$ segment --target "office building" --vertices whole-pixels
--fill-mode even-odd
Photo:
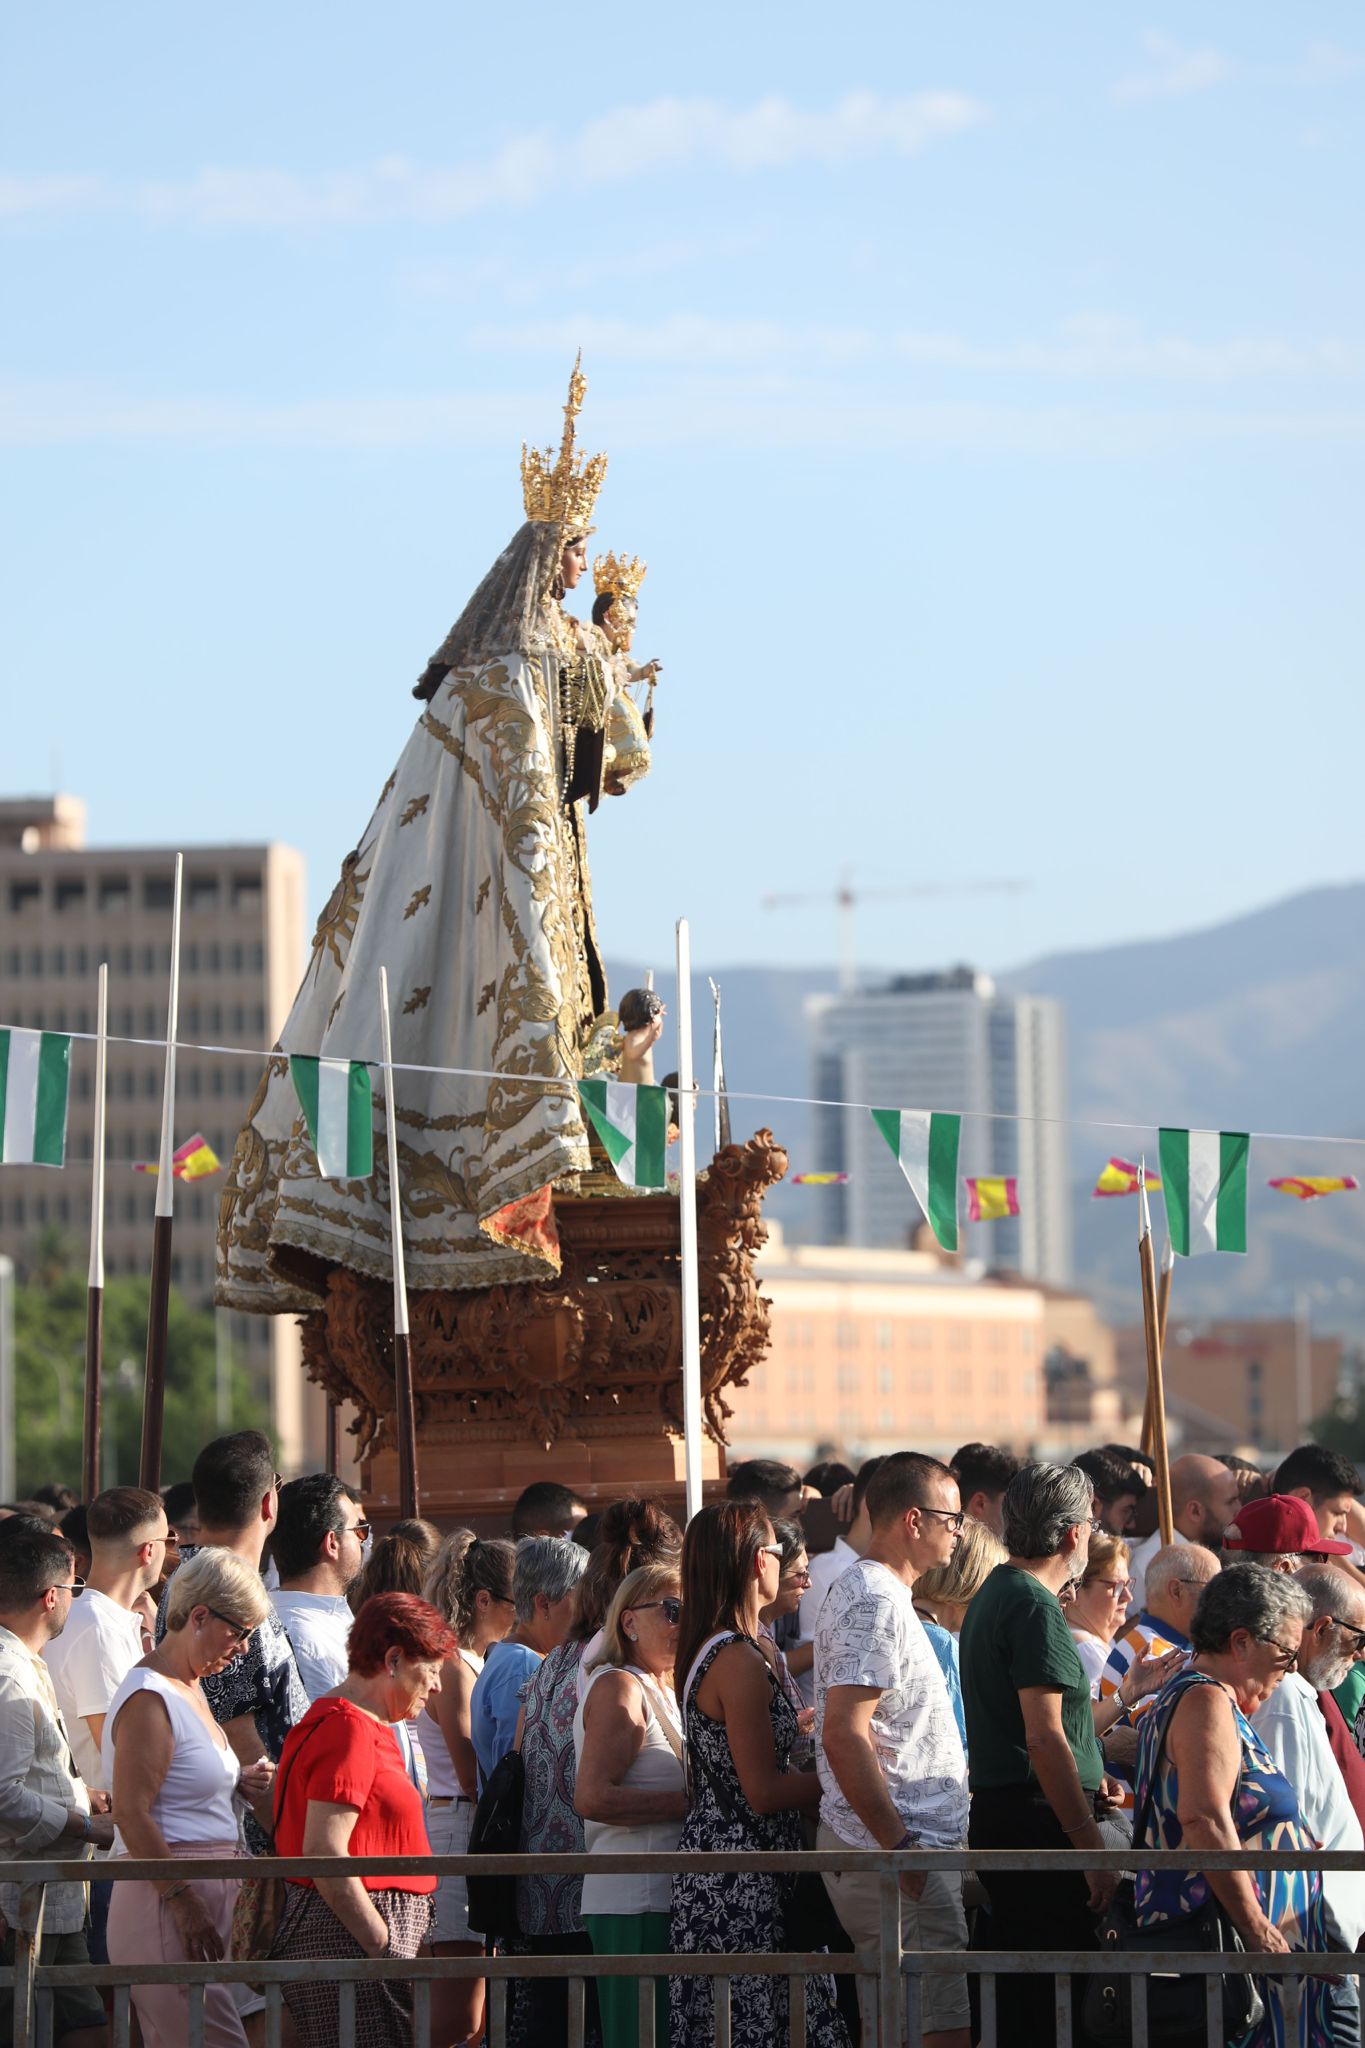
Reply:
[[[156,1181],[133,1164],[158,1159],[171,947],[174,851],[166,848],[90,847],[85,842],[85,808],[77,798],[61,796],[0,801],[0,1023],[83,1035],[95,1030],[98,965],[108,964],[106,1270],[108,1277],[149,1272]],[[302,855],[285,845],[198,846],[185,850],[175,1140],[202,1132],[225,1165],[260,1077],[260,1052],[272,1044],[287,1014],[305,965],[305,876]],[[94,1044],[78,1035],[72,1048],[66,1170],[6,1165],[0,1178],[0,1245],[21,1266],[38,1230],[53,1224],[70,1234],[83,1259],[88,1236],[94,1116]],[[278,1451],[286,1472],[320,1461],[322,1398],[304,1380],[293,1319],[233,1316],[226,1327],[233,1353],[269,1394]],[[176,1187],[172,1282],[192,1304],[211,1302],[220,1176]]]
[[[963,1221],[963,1246],[991,1266],[1065,1288],[1071,1273],[1064,1036],[1061,1006],[1053,999],[1001,995],[989,977],[962,967],[951,972],[897,978],[881,989],[809,997],[806,1006],[813,1048],[813,1095],[826,1106],[814,1111],[816,1166],[849,1175],[847,1184],[822,1191],[821,1236],[828,1242],[865,1247],[905,1246],[920,1215],[913,1196],[867,1107],[951,1111],[962,1113],[961,1176],[1005,1176],[1017,1179],[1020,1215],[975,1227]]]

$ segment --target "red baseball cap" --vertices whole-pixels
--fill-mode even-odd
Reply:
[[[1225,1534],[1224,1546],[1226,1550],[1262,1553],[1291,1553],[1321,1556],[1349,1556],[1355,1547],[1349,1542],[1321,1537],[1316,1516],[1310,1504],[1298,1496],[1273,1494],[1243,1504]]]

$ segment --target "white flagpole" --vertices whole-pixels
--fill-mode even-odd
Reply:
[[[100,963],[98,970],[90,1243],[87,1304],[82,1470],[82,1499],[88,1504],[100,1490],[100,1455],[103,1331],[105,1173],[108,963]]]
[[[417,1466],[415,1400],[411,1366],[410,1338],[401,1219],[401,1206],[387,970],[380,966],[381,1033],[390,1200],[394,1304],[394,1351],[400,1514],[408,1520],[417,1516],[420,1491]]]
[[[173,1168],[176,1059],[183,866],[183,854],[175,855],[170,980],[161,1133],[156,1194],[139,1484],[148,1491],[159,1491],[164,1411],[168,1308],[171,1274],[174,1178]]]
[[[687,919],[677,920],[678,1098],[680,1141],[680,1191],[683,1410],[686,1511],[689,1521],[702,1505],[701,1459],[702,1426],[699,1291],[697,1255],[696,1165],[696,1097],[692,1036],[690,937]]]

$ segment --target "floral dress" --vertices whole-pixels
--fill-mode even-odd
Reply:
[[[1247,1850],[1292,1851],[1318,1847],[1302,1821],[1296,1791],[1278,1768],[1248,1721],[1234,1705],[1233,1714],[1243,1754],[1232,1814],[1241,1845]],[[1296,1952],[1322,1952],[1326,1947],[1320,1874],[1307,1869],[1251,1872],[1263,1910]],[[1209,1898],[1209,1886],[1200,1871],[1138,1871],[1134,1901],[1139,1924],[1150,1927],[1196,1914]],[[1178,1817],[1178,1771],[1163,1747],[1144,1836],[1148,1846],[1174,1850],[1182,1845],[1183,1833]],[[1172,1700],[1195,1685],[1218,1682],[1189,1669],[1172,1679],[1141,1724],[1136,1802],[1140,1810],[1152,1780],[1153,1755]],[[1331,2039],[1326,2010],[1327,1987],[1323,1979],[1304,1978],[1294,2048],[1317,2048]],[[1256,1978],[1266,2009],[1264,2020],[1248,2038],[1247,2048],[1291,2048],[1279,1977]]]
[[[691,1802],[678,1847],[682,1853],[754,1850],[798,1853],[802,1847],[799,1816],[793,1811],[761,1816],[750,1807],[739,1781],[724,1723],[712,1721],[696,1704],[696,1691],[718,1652],[732,1642],[751,1642],[746,1636],[728,1633],[709,1645],[695,1668],[685,1706],[684,1718]],[[709,1874],[685,1872],[674,1875],[671,1892],[671,1942],[675,1954],[779,1951],[784,1947],[785,1918],[795,1879],[782,1874],[746,1871]],[[787,2038],[789,2021],[788,1980],[781,1976],[738,1976],[731,1979],[731,2048],[770,2048]],[[670,2040],[676,2044],[703,2044],[714,2039],[712,1982],[702,1975],[670,1978]],[[807,1984],[807,2039],[812,2048],[848,2048],[848,2034],[835,2005],[831,1978],[808,1977]],[[764,1658],[771,1688],[769,1705],[777,1767],[784,1772],[798,1731],[796,1713]]]

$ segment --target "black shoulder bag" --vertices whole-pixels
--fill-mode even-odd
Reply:
[[[1148,2037],[1168,2048],[1202,2048],[1207,2039],[1206,1978],[1201,1975],[1181,1975],[1161,1967],[1163,1952],[1245,1953],[1243,1942],[1211,1891],[1195,1914],[1150,1928],[1137,1924],[1134,1881],[1124,1877],[1098,1932],[1103,1951],[1147,1955]],[[1087,1977],[1082,2010],[1082,2034],[1096,2048],[1132,2048],[1131,1977],[1126,1974],[1107,1975],[1102,1969]],[[1263,2001],[1253,1975],[1238,1971],[1222,1975],[1223,2041],[1228,2044],[1240,2042],[1264,2017]],[[1152,1807],[1157,1768],[1182,1693],[1165,1711],[1146,1794],[1134,1820],[1134,1855],[1139,1857]]]
[[[525,1767],[519,1749],[513,1748],[495,1765],[476,1804],[467,1853],[494,1855],[516,1854],[520,1850],[525,1791]],[[491,1940],[515,1939],[520,1932],[516,1914],[516,1876],[477,1875],[471,1871],[466,1878],[470,1928]]]

